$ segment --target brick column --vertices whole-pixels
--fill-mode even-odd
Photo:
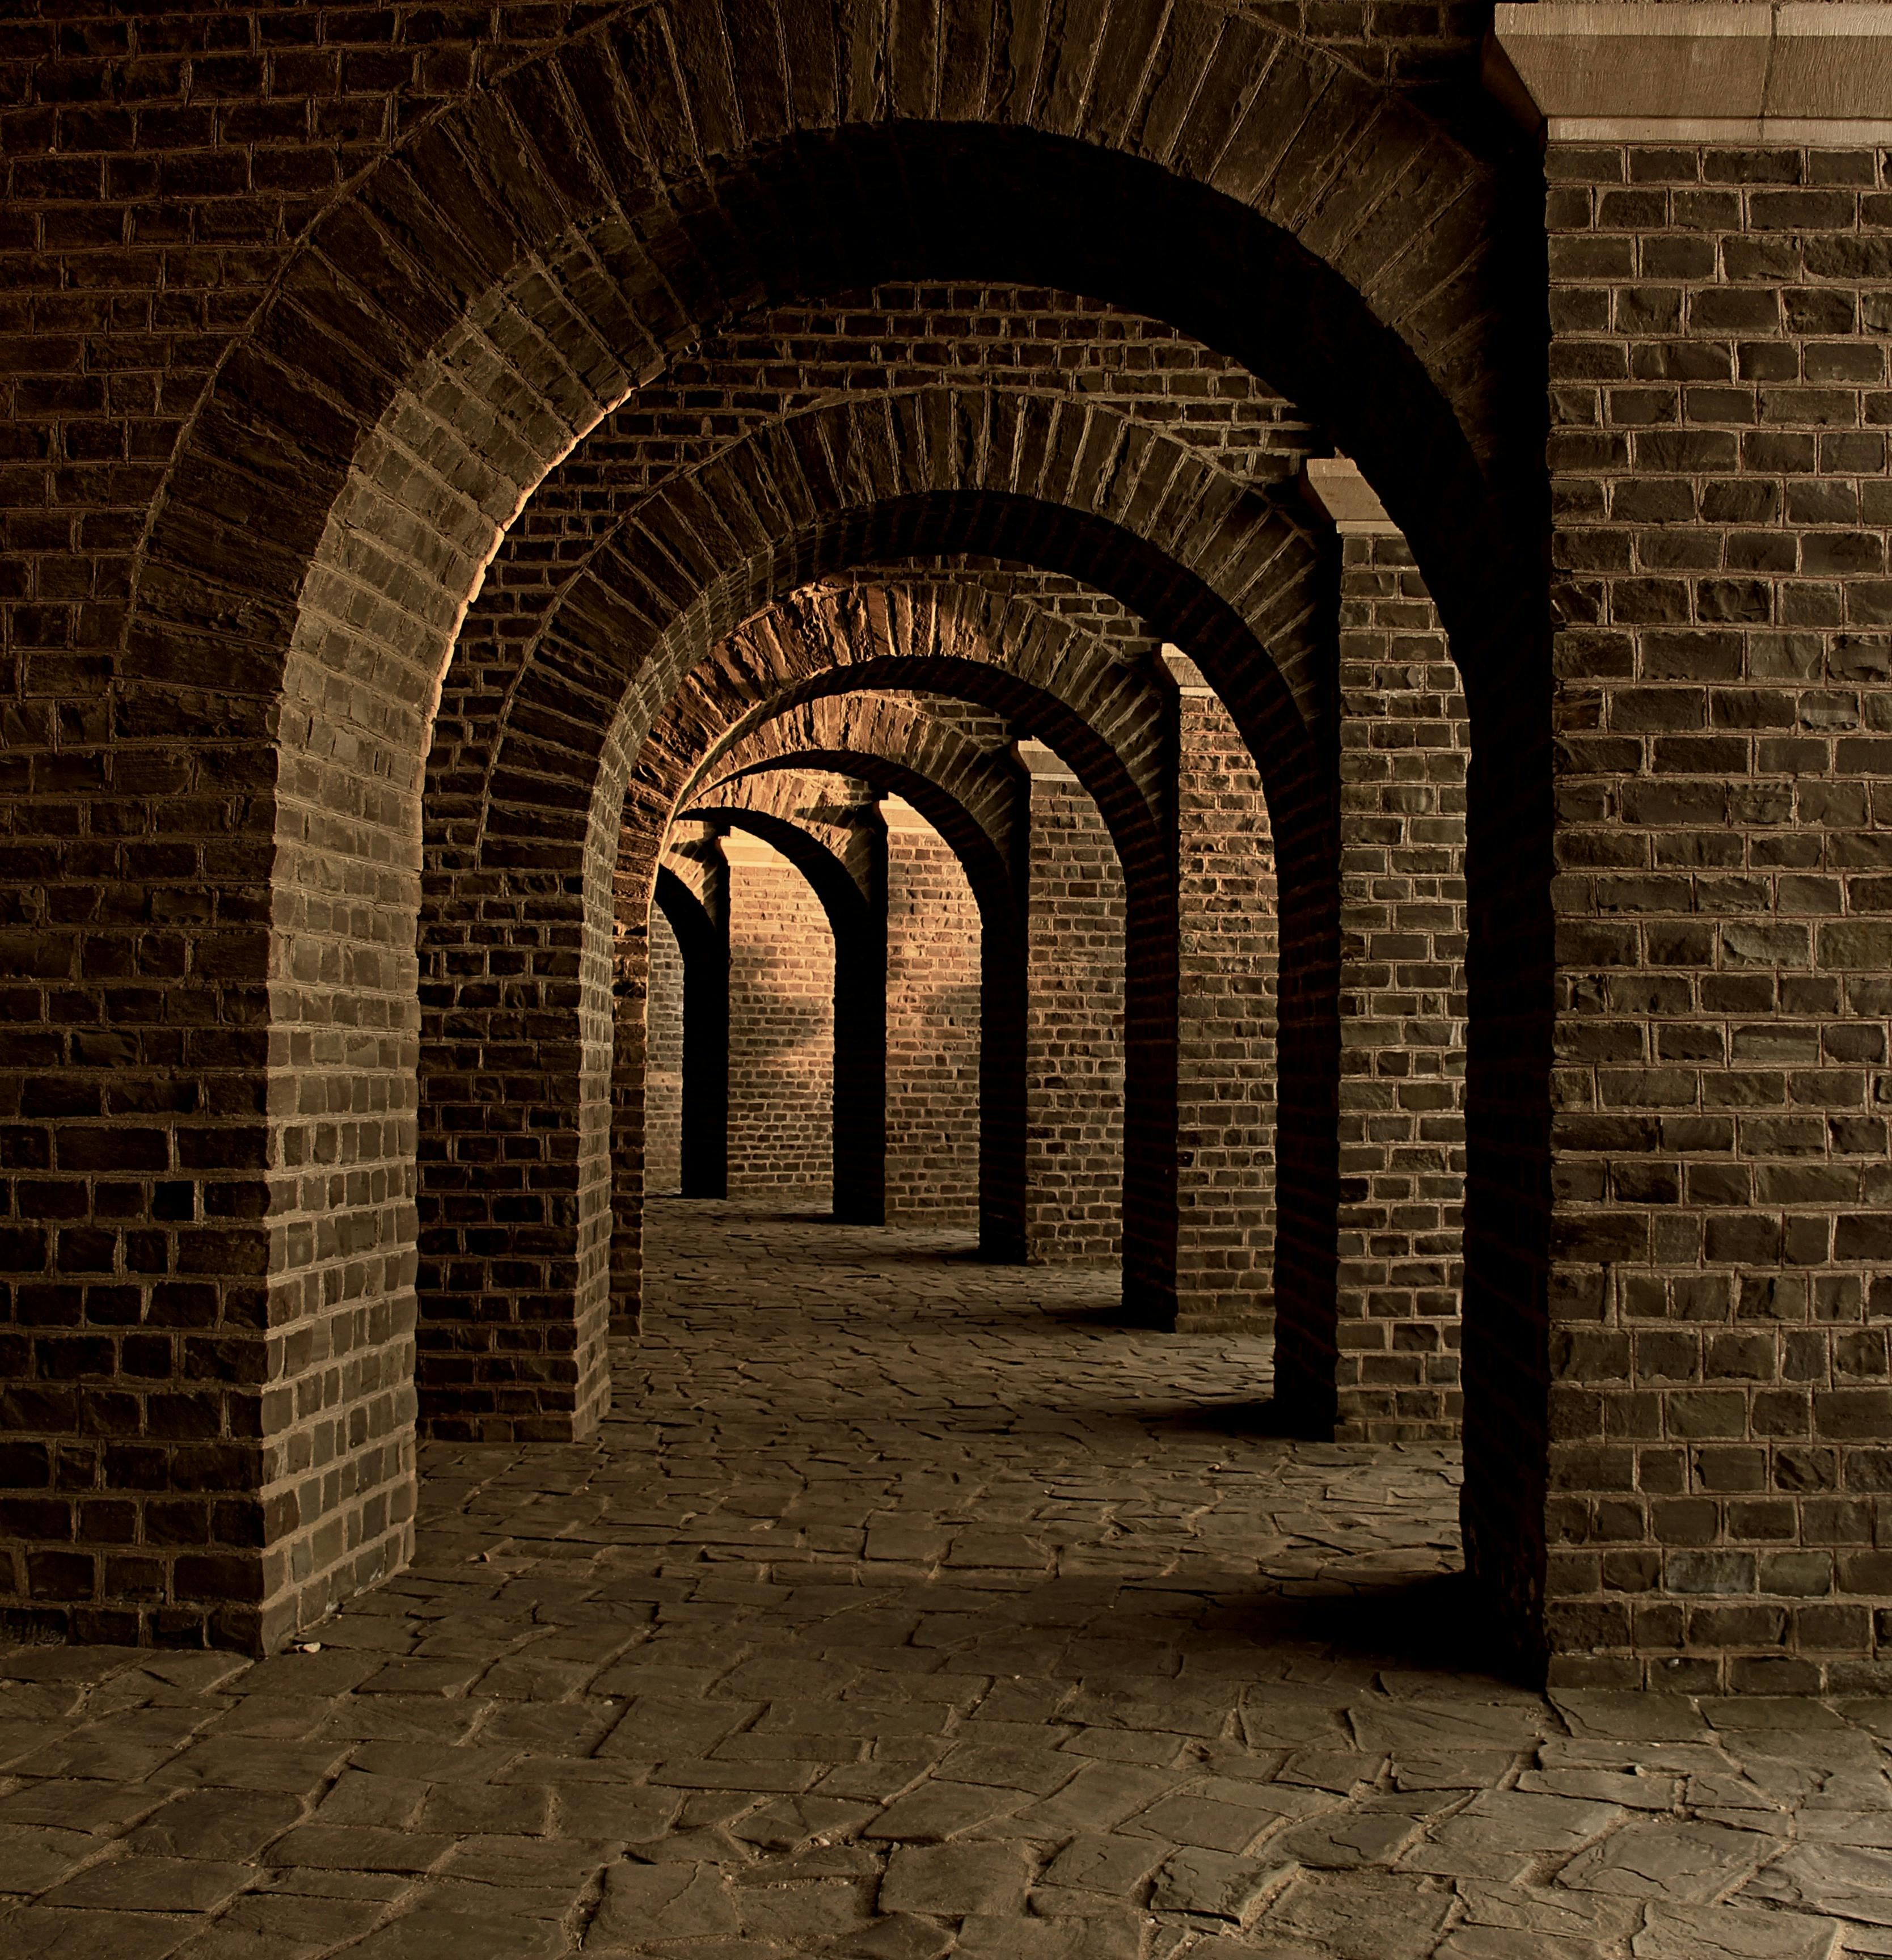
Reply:
[[[977,1215],[980,1188],[979,1059],[981,1044],[981,923],[971,889],[953,850],[916,810],[898,797],[888,796],[879,806],[886,835],[886,1192],[888,1217],[928,1224],[961,1223]]]
[[[838,1221],[877,1226],[886,1222],[888,1136],[888,835],[876,799],[870,797],[853,806],[838,839],[838,854],[860,901],[829,909],[834,947],[832,1210]]]
[[[1176,1319],[1179,1331],[1270,1330],[1273,1318],[1278,926],[1272,843],[1261,783],[1252,756],[1219,698],[1187,657],[1166,646],[1162,661],[1175,686],[1178,947]]]
[[[644,1090],[644,1185],[647,1193],[673,1196],[681,1193],[685,962],[660,891],[650,911],[646,1018]]]
[[[1018,773],[1009,903],[981,915],[979,952],[979,1224],[981,1255],[995,1263],[1024,1263],[1029,1258],[1027,1225],[1029,1171],[1027,1065],[1029,969],[1029,772],[1021,766]]]
[[[757,837],[733,831],[722,840],[730,877],[729,1188],[732,1195],[832,1190],[834,942],[824,908],[800,872],[781,854]]]
[[[719,838],[708,833],[697,841],[673,846],[669,867],[659,870],[653,915],[660,910],[673,933],[677,950],[678,1188],[685,1198],[722,1198],[727,1192],[730,953],[728,867]],[[654,1032],[659,993],[653,950],[649,1023]],[[653,1032],[650,1045],[652,1075],[658,1063]]]
[[[1892,8],[1746,8],[1752,32],[1719,39],[1708,88],[1687,8],[1625,10],[1623,34],[1590,8],[1501,8],[1505,43],[1546,122],[1557,636],[1557,1065],[1546,1352],[1544,1628],[1554,1678],[1607,1684],[1882,1692],[1892,1678],[1892,567],[1888,567],[1892,109],[1882,84]]]
[[[1340,1190],[1336,1323],[1336,1439],[1381,1441],[1450,1437],[1458,1434],[1464,1155],[1465,790],[1470,733],[1458,676],[1437,613],[1404,540],[1351,463],[1340,459],[1308,465],[1309,498],[1334,525],[1339,587],[1335,715],[1340,870]]]
[[[1102,1263],[1120,1257],[1124,1248],[1125,902],[1122,873],[1101,813],[1073,773],[1042,743],[1022,741],[1016,751],[1029,776],[1025,1071],[1025,1255],[1031,1264]]]

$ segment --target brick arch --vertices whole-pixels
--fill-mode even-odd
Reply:
[[[1177,445],[1102,409],[943,388],[820,407],[762,428],[651,495],[590,555],[542,623],[507,708],[486,780],[482,823],[429,896],[449,919],[437,943],[452,953],[474,912],[485,933],[534,936],[558,950],[539,1003],[571,1030],[552,1048],[538,1125],[562,1148],[560,1205],[575,1236],[547,1250],[545,1282],[579,1299],[577,1354],[596,1357],[580,1386],[603,1394],[603,1336],[610,1293],[625,1300],[639,1256],[638,1222],[622,1204],[612,1230],[606,1083],[641,1067],[641,1040],[618,1012],[615,1064],[609,1038],[610,919],[647,915],[610,902],[622,811],[651,797],[644,762],[660,714],[715,643],[781,593],[825,574],[891,560],[972,552],[1078,578],[1109,594],[1189,651],[1218,686],[1259,762],[1271,801],[1288,941],[1303,950],[1309,1039],[1296,1045],[1283,1013],[1283,1068],[1324,1083],[1338,1053],[1333,1018],[1332,798],[1305,714],[1318,692],[1311,632],[1315,548],[1291,515]],[[1336,1145],[1324,1090],[1305,1096],[1308,1134],[1294,1162],[1311,1181],[1311,1287],[1325,1284]],[[1089,638],[1041,613],[1016,625],[1045,673],[1089,657]],[[1126,1284],[1159,1300],[1169,1288],[1173,1233],[1126,1247]],[[1133,1174],[1152,1186],[1138,1217],[1173,1219],[1174,1163],[1155,1150],[1134,1156]],[[1140,855],[1148,814],[1101,800],[1127,866]],[[1173,1052],[1151,1106],[1174,1102]],[[768,677],[768,649],[757,646],[756,682]]]
[[[913,702],[860,692],[785,708],[739,740],[720,744],[683,792],[682,803],[692,807],[713,801],[724,785],[756,775],[782,771],[832,769],[912,803],[955,851],[989,931],[1006,930],[1015,908],[1010,872],[1018,784],[1014,768]]]
[[[833,1215],[845,1223],[884,1223],[885,1150],[885,921],[849,867],[829,845],[789,815],[728,799],[688,813],[727,828],[743,831],[770,845],[790,863],[816,896],[828,921],[833,956],[831,1186]]]
[[[1125,848],[1134,850],[1161,800],[1161,745],[1148,678],[1086,630],[1060,619],[1029,595],[985,585],[946,587],[911,579],[910,566],[869,565],[859,574],[799,585],[758,606],[683,673],[638,749],[625,807],[655,821],[734,743],[800,702],[874,688],[869,664],[894,687],[925,690],[922,663],[944,663],[990,707],[1031,719],[1034,730],[1091,773],[1094,793],[1111,797]],[[576,730],[596,722],[610,695],[567,695],[568,720]],[[558,765],[585,769],[590,759],[580,750]]]
[[[1014,855],[1021,784],[1015,764],[971,741],[919,704],[882,695],[857,694],[790,708],[706,760],[680,798],[688,815],[704,814],[724,792],[787,772],[831,771],[908,800],[933,826],[960,864],[978,912],[981,1013],[978,1129],[979,1240],[986,1258],[1003,1262],[1022,1258],[1025,1237],[1026,1146],[1026,918]],[[641,1107],[638,1083],[625,1083],[615,1100],[623,1134],[614,1137],[614,1177],[641,1162]],[[641,1200],[640,1179],[625,1176],[616,1195],[623,1212],[634,1213]]]
[[[272,1432],[254,1484],[271,1567],[243,1621],[266,1643],[400,1553],[403,1375],[413,1268],[418,804],[428,727],[456,623],[499,536],[549,467],[673,350],[760,297],[851,286],[964,252],[1156,308],[1283,380],[1332,422],[1406,520],[1447,611],[1464,608],[1467,652],[1500,636],[1481,590],[1502,540],[1483,469],[1503,425],[1478,376],[1502,298],[1489,178],[1415,110],[1276,29],[1193,9],[1099,8],[1096,42],[991,36],[974,6],[945,21],[949,59],[877,13],[784,0],[776,33],[728,28],[714,5],[618,14],[431,121],[320,218],[218,371],[176,454],[139,553],[114,710],[133,726],[215,729],[181,806],[208,779],[218,745],[267,757],[208,854],[221,864],[199,972],[231,1038],[205,1052],[197,1109],[170,1124],[178,1165],[235,1192],[224,1211],[195,1220],[189,1257],[234,1327],[271,1328],[263,1372],[282,1403],[307,1402],[345,1353],[373,1355],[376,1427],[324,1480],[295,1469],[297,1423]],[[328,1488],[367,1491],[332,1558]],[[603,1403],[601,1373],[568,1380],[580,1427]],[[593,1071],[609,1027],[595,1013],[580,1020]],[[583,1204],[570,1191],[547,1195],[560,1220]]]
[[[1314,628],[1320,548],[1289,506],[1229,476],[1183,444],[1099,404],[944,387],[821,404],[747,434],[651,493],[593,547],[563,587],[521,660],[492,743],[482,842],[539,822],[549,802],[576,803],[558,780],[572,768],[589,781],[609,740],[633,750],[712,645],[786,591],[860,565],[966,552],[987,554],[1085,580],[1191,650],[1239,716],[1281,800],[1309,764],[1310,731],[1321,722],[1329,677]],[[1041,611],[1011,630],[1030,633],[1045,663],[1087,651],[1089,638]],[[749,669],[759,683],[773,678],[768,648],[753,648]]]
[[[1308,722],[1318,689],[1312,648],[1314,546],[1292,518],[1175,444],[1102,410],[943,389],[818,408],[757,432],[647,499],[590,555],[541,628],[494,743],[481,834],[470,856],[472,889],[486,893],[496,873],[563,894],[552,906],[584,931],[581,985],[596,1002],[605,984],[606,885],[626,785],[634,804],[649,795],[643,759],[663,710],[715,642],[783,592],[828,572],[892,558],[973,551],[1078,577],[1115,597],[1190,651],[1223,693],[1261,766],[1274,816],[1285,910],[1331,908],[1322,877],[1331,855],[1332,805]],[[1013,628],[1045,673],[1089,653],[1088,639],[1041,613]],[[1130,813],[1105,805],[1127,864],[1139,851]],[[778,675],[774,649],[756,644],[749,678],[758,692]],[[1331,925],[1311,913],[1302,942],[1331,965]],[[596,1272],[595,1234],[579,1258],[582,1279]]]
[[[641,1258],[641,1171],[644,966],[650,888],[667,825],[693,770],[745,702],[771,697],[784,681],[828,671],[867,677],[850,659],[894,648],[907,655],[904,685],[963,693],[1018,717],[1070,758],[1105,812],[1153,944],[1174,930],[1159,826],[1142,790],[1161,745],[1146,686],[1103,655],[1090,636],[1030,603],[1003,605],[996,594],[841,583],[779,600],[703,651],[721,605],[694,605],[673,627],[665,656],[679,666],[696,657],[631,762],[638,695],[624,696],[621,655],[608,628],[583,667],[569,642],[531,710],[515,718],[534,738],[515,747],[522,765],[494,781],[511,794],[498,818],[431,885],[424,940],[439,985],[423,1042],[421,1220],[430,1259],[425,1320],[457,1329],[452,1342],[431,1344],[419,1380],[424,1418],[474,1415],[488,1427],[519,1399],[516,1357],[521,1341],[571,1342],[582,1382],[603,1382],[603,1335],[608,1316],[628,1325],[637,1311]],[[533,1175],[554,1184],[563,1209],[533,1245],[536,1272],[508,1245],[501,1278],[476,1246],[488,1210],[516,1201],[504,1188],[488,1208],[456,1157],[472,1142],[488,1151],[517,1128],[551,1142]],[[528,933],[545,945],[555,984],[527,990],[469,954],[484,936],[515,971]],[[1136,1217],[1159,1221],[1173,1211],[1173,1150],[1154,1141],[1137,1166],[1150,1187]],[[1161,1033],[1137,1055],[1169,1053],[1174,1010],[1160,972],[1140,992]],[[1160,1140],[1174,1083],[1167,1064],[1136,1099]],[[536,1010],[540,1065],[515,1052],[514,1031],[522,1004]],[[1136,1240],[1159,1276],[1168,1273],[1168,1235],[1160,1226]],[[579,1309],[552,1320],[545,1304],[568,1288]],[[1127,762],[1086,717],[1096,714],[1131,752]],[[545,1398],[555,1407],[568,1391],[555,1373]],[[452,1354],[451,1376],[435,1374],[434,1356]],[[518,1325],[521,1305],[531,1307],[534,1326]]]

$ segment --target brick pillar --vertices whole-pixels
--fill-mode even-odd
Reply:
[[[1024,1263],[1029,1257],[1026,1223],[1029,1149],[1026,1082],[1029,971],[1029,775],[1019,769],[1013,861],[1010,868],[1009,902],[994,905],[981,915],[979,949],[979,1227],[981,1256],[995,1263]]]
[[[888,836],[877,801],[870,798],[854,805],[838,842],[838,856],[860,897],[858,904],[844,900],[828,909],[834,947],[832,1195],[833,1215],[839,1221],[877,1226],[886,1220],[888,1134]]]
[[[1064,765],[1041,743],[1019,743],[1019,759],[1029,772],[1025,1074],[1026,1155],[1025,1251],[1031,1264],[1102,1263],[1121,1256],[1124,1240],[1125,901],[1123,877],[1107,828],[1094,800]]]
[[[982,1036],[981,922],[971,889],[955,852],[917,811],[899,797],[889,796],[879,804],[886,839],[886,1190],[888,1217],[930,1224],[965,1223],[977,1214],[980,1189],[979,1061]]]
[[[1352,464],[1340,460],[1308,466],[1312,498],[1335,524],[1338,559],[1337,733],[1340,878],[1340,1196],[1336,1306],[1336,1439],[1382,1441],[1456,1437],[1461,1412],[1459,1365],[1464,1156],[1465,788],[1470,733],[1458,676],[1438,616],[1405,542]]]
[[[1176,1325],[1179,1330],[1269,1329],[1273,1320],[1277,979],[1279,941],[1273,852],[1267,811],[1254,759],[1218,696],[1178,649],[1163,648],[1163,664],[1176,687],[1176,828],[1178,941]]]
[[[1508,43],[1547,123],[1551,484],[1556,527],[1556,1064],[1546,1327],[1516,1373],[1549,1380],[1548,1438],[1480,1440],[1493,1488],[1539,1499],[1545,1637],[1554,1679],[1601,1684],[1883,1693],[1892,1680],[1892,485],[1887,479],[1892,317],[1892,123],[1881,86],[1892,9],[1757,8],[1738,62],[1701,63],[1688,8],[1652,8],[1628,52],[1585,8],[1522,8]],[[1485,1528],[1494,1553],[1523,1567],[1531,1520],[1496,1505]]]
[[[660,869],[656,882],[653,926],[660,912],[672,931],[677,949],[676,1057],[678,1073],[677,1188],[686,1198],[723,1198],[727,1191],[730,948],[728,916],[729,872],[719,839],[712,835],[673,847],[669,865]],[[647,1021],[653,1031],[650,1080],[656,1080],[659,1052],[654,1045],[659,994],[654,956]]]
[[[755,836],[732,831],[722,841],[730,877],[729,1188],[732,1196],[790,1192],[832,1194],[832,1081],[835,950],[825,909],[799,870],[775,849]]]
[[[644,1100],[644,1187],[649,1194],[673,1196],[681,1193],[684,1025],[685,964],[678,937],[660,897],[650,912],[646,1019]]]

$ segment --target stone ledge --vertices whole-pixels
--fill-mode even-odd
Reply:
[[[1862,147],[1892,142],[1892,8],[1877,0],[1798,0],[1773,5],[1760,0],[1527,0],[1527,4],[1499,4],[1486,51],[1486,83],[1515,113],[1553,142],[1675,142]]]

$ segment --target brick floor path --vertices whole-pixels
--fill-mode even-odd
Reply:
[[[1841,1951],[1892,1955],[1892,1706],[1524,1694],[1477,1670],[1477,1631],[1459,1618],[1452,1458],[1442,1449],[1308,1446],[1265,1433],[1266,1348],[1223,1337],[1166,1338],[1114,1325],[1104,1275],[982,1268],[941,1234],[864,1231],[674,1202],[656,1208],[649,1335],[619,1357],[618,1411],[594,1447],[428,1449],[421,1551],[412,1570],[322,1628],[317,1648],[254,1665],[217,1654],[33,1648],[0,1650],[0,1947],[5,1960],[532,1960],[571,1953],[761,1960],[800,1952],[901,1960],[1799,1960]]]

